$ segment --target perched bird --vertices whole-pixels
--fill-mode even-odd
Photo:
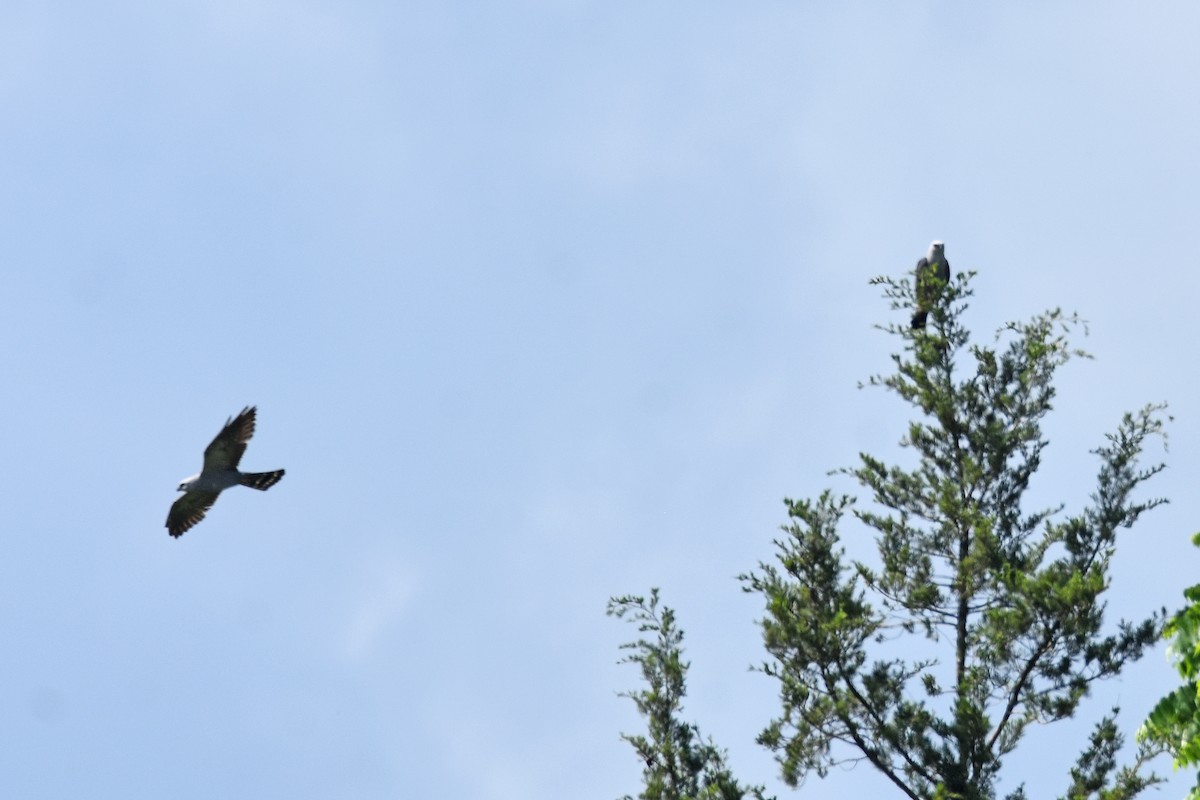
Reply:
[[[264,491],[275,484],[286,474],[284,469],[259,473],[240,472],[237,467],[255,430],[256,407],[246,407],[234,418],[230,419],[205,450],[202,472],[182,481],[176,489],[185,493],[172,505],[165,525],[172,537],[178,537],[202,520],[223,490],[239,484]]]
[[[917,304],[911,323],[912,329],[921,329],[925,327],[929,309],[933,304],[939,289],[932,281],[935,277],[943,286],[950,281],[950,267],[944,253],[944,243],[940,241],[933,241],[930,246],[928,254],[917,262],[915,273],[915,289]]]

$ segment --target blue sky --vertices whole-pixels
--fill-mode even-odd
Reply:
[[[639,763],[617,734],[641,727],[631,704],[614,694],[636,684],[635,670],[615,663],[633,628],[603,617],[607,597],[657,586],[680,615],[693,665],[686,713],[729,749],[736,773],[790,797],[754,736],[776,711],[772,684],[745,668],[761,658],[755,606],[733,577],[769,557],[787,497],[815,496],[860,449],[895,458],[906,411],[892,396],[854,387],[888,365],[889,339],[871,327],[891,314],[867,279],[907,271],[935,237],[944,239],[953,268],[979,270],[970,321],[982,338],[1004,322],[1060,305],[1089,319],[1094,360],[1065,367],[1036,498],[1082,506],[1096,474],[1092,449],[1128,409],[1167,399],[1176,419],[1156,493],[1172,498],[1120,542],[1111,609],[1131,615],[1176,604],[1197,577],[1195,476],[1200,468],[1200,403],[1193,369],[1200,212],[1200,57],[1195,4],[705,3],[31,2],[0,6],[0,235],[5,435],[0,572],[0,784],[18,798],[610,798],[639,790]],[[1174,681],[1160,650],[1096,694],[1077,722],[1033,730],[1004,773],[1040,797],[1061,791],[1090,723],[1115,702],[1128,732]],[[243,466],[289,472],[269,494],[234,491],[178,542],[161,527],[175,490],[227,416],[257,403],[259,427]],[[887,789],[863,767],[809,782],[796,796],[831,799]],[[851,554],[870,552],[862,530],[845,532]],[[1192,778],[1177,775],[1162,796],[1179,796]]]

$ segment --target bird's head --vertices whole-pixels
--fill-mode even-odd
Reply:
[[[188,491],[192,484],[198,479],[199,475],[194,475],[185,479],[178,484],[177,491],[183,492]]]

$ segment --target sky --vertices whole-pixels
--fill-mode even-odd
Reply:
[[[893,796],[865,765],[788,789],[755,736],[779,710],[773,684],[747,667],[763,659],[756,598],[742,593],[736,576],[771,558],[787,498],[855,488],[829,473],[865,450],[896,461],[908,411],[895,396],[857,384],[888,367],[894,341],[873,326],[898,319],[868,279],[904,273],[939,238],[954,269],[978,271],[967,321],[982,343],[1002,324],[1059,306],[1089,321],[1080,344],[1096,356],[1064,366],[1033,501],[1084,507],[1099,463],[1090,453],[1129,409],[1170,402],[1169,450],[1146,453],[1169,464],[1147,492],[1172,499],[1119,539],[1110,604],[1114,617],[1176,607],[1200,571],[1195,475],[1200,471],[1200,399],[1194,367],[1200,204],[1200,7],[1188,2],[892,3],[185,1],[82,3],[12,0],[0,6],[0,360],[5,451],[0,509],[0,786],[17,798],[612,798],[640,791],[640,763],[619,736],[643,725],[622,691],[638,687],[637,669],[616,662],[635,629],[603,615],[608,597],[659,587],[685,630],[691,668],[685,714],[728,751],[736,775],[783,797]],[[1001,790],[1057,797],[1092,724],[1115,703],[1127,735],[1177,682],[1161,647],[1085,702],[1077,721],[1033,729],[1004,769]],[[200,525],[176,541],[162,527],[176,489],[224,421],[248,404],[260,410],[244,469],[288,471],[271,492],[229,491]],[[870,555],[870,536],[849,526],[844,540],[850,556]],[[1180,797],[1193,778],[1180,772],[1155,796]]]

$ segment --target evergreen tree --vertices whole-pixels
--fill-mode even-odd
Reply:
[[[1054,373],[1073,356],[1087,355],[1070,347],[1067,336],[1080,322],[1056,310],[1001,328],[991,346],[971,344],[962,320],[973,274],[960,273],[952,283],[939,282],[926,329],[891,324],[880,327],[902,343],[891,374],[873,377],[868,384],[892,391],[912,407],[915,416],[900,443],[913,456],[908,464],[891,464],[864,452],[855,466],[840,471],[866,488],[874,502],[868,507],[828,491],[811,500],[786,501],[790,522],[776,543],[776,560],[740,577],[745,591],[760,594],[767,610],[761,624],[769,658],[760,669],[778,682],[783,711],[761,734],[758,741],[775,751],[784,779],[793,787],[811,772],[823,777],[832,766],[866,760],[909,798],[994,799],[1002,759],[1016,748],[1029,725],[1072,718],[1094,682],[1114,676],[1152,645],[1162,628],[1162,615],[1105,626],[1105,600],[1118,529],[1130,527],[1161,499],[1136,500],[1135,490],[1164,466],[1138,466],[1147,439],[1162,434],[1163,406],[1150,405],[1125,417],[1100,448],[1096,491],[1083,511],[1063,517],[1063,506],[1028,511],[1021,504],[1047,444],[1041,426],[1055,396]],[[1102,719],[1069,777],[1069,800],[1132,798],[1157,778],[1139,775],[1145,751],[1129,769],[1115,767],[1121,739],[1111,716]],[[879,551],[876,565],[848,559],[838,541],[848,513],[873,533]],[[917,299],[909,282],[877,278],[893,308],[911,311]],[[1018,800],[1026,795],[1020,787],[1006,796]]]
[[[633,746],[643,764],[644,789],[638,800],[743,800],[751,797],[764,800],[761,787],[744,787],[735,780],[726,763],[726,754],[709,739],[704,741],[696,724],[682,722],[679,717],[686,692],[686,674],[689,664],[683,660],[683,631],[676,626],[674,611],[664,605],[660,610],[658,590],[652,588],[649,602],[637,595],[610,599],[606,614],[620,618],[629,615],[630,621],[638,624],[639,632],[653,634],[653,640],[641,639],[621,646],[633,652],[621,661],[639,665],[648,688],[620,695],[632,699],[648,723],[648,736],[621,734]]]

